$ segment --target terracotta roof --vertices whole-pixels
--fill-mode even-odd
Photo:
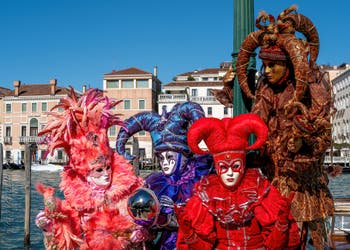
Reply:
[[[49,95],[51,94],[50,89],[50,84],[21,84],[19,88],[19,96],[34,96],[45,95]],[[69,94],[70,90],[66,88],[56,86],[55,96],[56,95],[64,95]],[[15,90],[11,90],[6,96],[14,96],[15,94]]]
[[[134,67],[130,67],[132,68],[129,68],[121,70],[113,70],[112,72],[104,74],[105,75],[132,75],[147,74],[151,74],[151,73]]]
[[[2,87],[0,87],[0,97],[2,97],[8,95],[11,91],[12,90]]]
[[[191,72],[187,72],[177,75],[178,76],[186,76],[193,75],[191,76],[206,74],[218,74],[216,73],[226,71],[229,69],[227,68],[209,68],[201,70],[196,70]]]
[[[182,87],[180,86],[187,87],[185,86],[192,87],[199,87],[216,86],[223,86],[223,82],[221,81],[173,81],[175,82],[171,82],[163,86],[163,88],[166,87]]]
[[[220,71],[227,71],[227,69],[213,68],[207,68],[209,69],[205,69],[195,72],[194,71],[194,75],[203,74],[216,74]]]

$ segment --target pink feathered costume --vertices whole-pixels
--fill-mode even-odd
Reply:
[[[135,227],[132,220],[127,211],[127,199],[132,192],[143,184],[140,177],[135,176],[131,165],[121,156],[113,152],[109,145],[107,130],[113,125],[123,125],[118,116],[111,113],[110,109],[120,103],[103,96],[102,92],[96,89],[91,89],[78,99],[72,89],[70,97],[62,98],[56,108],[63,108],[64,112],[49,112],[55,117],[38,135],[46,135],[46,141],[48,145],[48,152],[53,153],[54,149],[63,147],[70,159],[61,174],[62,179],[60,187],[64,194],[66,200],[60,200],[53,196],[54,192],[53,188],[38,185],[38,191],[44,194],[45,210],[39,213],[36,220],[38,226],[43,229],[45,246],[48,249],[128,249],[132,248],[129,238]],[[90,174],[94,171],[98,173],[104,171],[109,172],[109,177],[106,177],[108,184],[103,186],[96,184]]]

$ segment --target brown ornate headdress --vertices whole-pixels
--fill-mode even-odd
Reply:
[[[240,86],[244,94],[253,100],[254,96],[248,85],[247,78],[247,68],[250,56],[260,46],[263,52],[267,53],[267,48],[272,49],[277,47],[281,49],[291,61],[294,68],[296,83],[296,92],[294,97],[295,101],[299,101],[303,96],[307,88],[307,84],[311,81],[311,70],[316,62],[319,50],[319,38],[318,33],[311,20],[302,14],[291,13],[296,10],[295,4],[280,13],[276,21],[273,16],[262,11],[256,20],[256,26],[258,30],[250,33],[243,42],[236,63],[236,72]],[[306,37],[306,41],[296,37],[295,32],[300,32]],[[281,59],[284,60],[280,52]]]

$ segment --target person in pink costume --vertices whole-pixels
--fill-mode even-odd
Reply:
[[[209,153],[199,148],[198,144],[203,140],[206,144],[209,152],[213,155],[216,173],[205,177],[196,185],[194,194],[184,207],[177,206],[176,210],[179,226],[177,245],[177,250],[188,249],[277,249],[296,249],[299,244],[299,237],[297,225],[290,212],[290,198],[283,197],[270,183],[259,169],[246,167],[246,158],[248,150],[256,150],[262,147],[266,140],[268,132],[268,128],[259,116],[252,114],[244,114],[231,118],[225,118],[221,120],[214,118],[202,118],[196,121],[190,128],[188,134],[188,143],[192,151],[198,154],[205,154]],[[252,145],[248,145],[248,138],[252,132],[256,136],[256,140]]]
[[[110,110],[121,101],[115,101],[103,96],[103,92],[96,89],[91,89],[78,98],[72,88],[70,96],[61,99],[59,104],[52,109],[61,108],[64,112],[49,112],[54,117],[38,135],[44,137],[48,147],[48,153],[53,153],[56,148],[63,148],[69,157],[68,162],[61,174],[60,188],[64,195],[64,201],[54,196],[54,189],[41,184],[37,185],[38,191],[44,195],[45,209],[36,216],[36,225],[43,230],[45,247],[49,249],[132,249],[132,237],[135,227],[132,219],[127,212],[127,199],[132,192],[143,185],[143,180],[135,175],[132,167],[126,159],[116,153],[110,148],[107,133],[109,127],[123,124],[117,115],[114,115]]]

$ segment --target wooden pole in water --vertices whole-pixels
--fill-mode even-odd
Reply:
[[[3,161],[3,147],[1,143],[0,144],[0,164],[1,162],[0,171],[0,220],[1,218],[1,207],[2,201],[1,203],[2,198],[2,194],[3,178],[3,165],[2,167]]]
[[[134,172],[136,175],[140,175],[139,162],[139,143],[137,138],[135,137],[133,137],[133,141],[132,150],[134,151],[131,153],[137,157],[133,160],[133,164]]]
[[[31,146],[30,144],[26,144],[25,151],[25,220],[24,229],[25,233],[24,238],[24,246],[28,247],[29,245],[30,247],[30,214],[31,206],[30,208],[31,200]]]

